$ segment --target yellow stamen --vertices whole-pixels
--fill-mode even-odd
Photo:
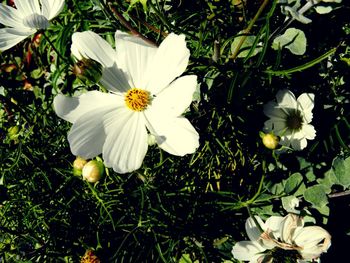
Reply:
[[[150,103],[151,101],[150,93],[147,91],[141,89],[135,88],[133,88],[128,91],[125,97],[125,102],[128,108],[129,108],[134,111],[138,111],[139,112],[145,110]]]

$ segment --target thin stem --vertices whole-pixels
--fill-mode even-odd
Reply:
[[[345,191],[337,193],[329,194],[328,197],[330,198],[334,198],[339,197],[346,196],[350,195],[350,190],[346,191]]]
[[[169,34],[157,28],[143,20],[140,19],[140,18],[132,16],[131,14],[128,15],[134,20],[136,20],[141,23],[146,27],[152,31],[158,34],[160,34],[164,37],[167,37],[168,35]]]
[[[69,64],[70,64],[70,62],[67,58],[62,56],[53,43],[45,33],[44,29],[39,32],[44,36],[45,39],[50,45],[60,59],[65,62]]]
[[[122,25],[128,29],[131,33],[131,34],[139,37],[149,44],[153,45],[154,46],[158,46],[156,43],[150,40],[144,36],[130,25],[130,23],[116,10],[112,5],[112,3],[108,2],[108,5],[111,10],[117,18]]]
[[[255,23],[260,16],[267,4],[268,4],[269,0],[264,0],[264,1],[260,7],[252,20],[249,24],[247,28],[243,31],[244,34],[240,40],[239,44],[238,45],[235,50],[231,56],[232,59],[235,60],[243,44]]]
[[[256,198],[260,195],[262,188],[265,177],[266,176],[262,175],[259,185],[257,192],[255,194],[250,200],[246,201],[247,206],[248,205],[254,202]]]
[[[264,234],[264,231],[262,227],[260,225],[255,217],[252,213],[249,206],[247,206],[248,213],[250,217],[254,222],[256,226],[262,234],[263,232]]]

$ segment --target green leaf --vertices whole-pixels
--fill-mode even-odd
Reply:
[[[328,218],[330,213],[330,209],[327,205],[319,208],[317,208],[317,209],[322,216],[323,214],[323,219],[322,223],[325,224],[327,224]]]
[[[331,192],[331,189],[334,184],[339,184],[338,181],[338,179],[336,178],[334,173],[332,169],[330,169],[330,170],[326,172],[324,178],[320,179],[317,180],[317,182],[323,186],[324,186],[325,190],[325,193],[328,194]]]
[[[290,50],[290,52],[296,55],[302,55],[305,53],[306,49],[306,39],[305,35],[303,31],[295,28],[288,28],[284,34],[280,36],[275,38],[272,44],[272,48],[276,50],[280,49],[281,48],[286,48]]]
[[[284,188],[285,193],[289,194],[297,190],[297,189],[301,184],[303,180],[303,179],[302,175],[299,173],[294,173],[286,180]]]
[[[246,36],[246,38],[243,43],[241,47],[240,46],[240,51],[237,57],[241,58],[245,58],[249,53],[251,48],[253,48],[254,43],[256,39],[256,37],[254,36]],[[233,53],[235,51],[239,44],[241,40],[244,36],[237,36],[239,37],[235,37],[235,38],[231,45],[231,52]],[[260,52],[261,52],[262,48],[263,47],[255,47],[253,53],[252,51],[251,57],[254,56]]]
[[[332,165],[334,174],[339,184],[346,188],[349,187],[350,183],[350,157],[343,159],[343,157],[338,157],[336,158],[335,158]]]
[[[130,4],[130,8],[132,8],[136,3],[140,2],[142,5],[144,9],[144,11],[147,11],[147,0],[131,0]]]
[[[282,205],[284,209],[285,210],[290,213],[299,213],[301,212],[294,208],[299,206],[299,199],[296,197],[292,195],[290,196],[282,197],[281,199]]]
[[[326,205],[328,204],[328,198],[325,192],[325,188],[321,185],[315,185],[306,189],[304,193],[304,199],[309,202],[316,208],[321,208]]]

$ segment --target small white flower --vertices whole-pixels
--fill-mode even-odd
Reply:
[[[261,231],[252,218],[248,218],[245,225],[247,234],[250,240],[251,241],[241,241],[236,243],[233,248],[232,251],[234,258],[244,261],[248,261],[251,263],[270,262],[273,260],[274,254],[278,251],[285,251],[287,255],[291,255],[297,259],[299,263],[314,260],[318,261],[321,254],[327,251],[331,244],[331,235],[325,230],[318,226],[310,226],[304,227],[304,222],[302,218],[294,214],[289,214],[285,217],[273,216],[267,219],[265,223],[257,216],[255,216],[256,220],[261,228],[263,232]]]
[[[65,1],[61,0],[14,0],[16,8],[13,8],[3,4],[0,4],[0,23],[8,27],[0,28],[0,51],[4,51],[9,49],[24,39],[38,31],[40,29],[46,29],[49,25],[49,21],[58,15],[63,9]]]
[[[315,138],[316,134],[314,127],[310,124],[313,116],[312,112],[314,105],[314,94],[310,93],[302,93],[297,100],[291,91],[285,89],[278,92],[276,96],[277,102],[271,101],[264,106],[264,112],[270,119],[265,122],[264,126],[264,130],[268,132],[273,132],[275,135],[280,136],[280,144],[288,147],[291,146],[295,150],[303,150],[307,145],[307,140],[311,140]]]
[[[251,241],[242,241],[238,242],[233,246],[232,253],[234,258],[240,260],[245,261],[249,261],[250,263],[267,262],[269,261],[263,261],[267,256],[266,252],[274,248],[276,245],[274,241],[280,235],[275,231],[278,231],[280,227],[281,222],[283,218],[281,217],[273,216],[267,219],[265,224],[259,216],[254,216],[260,226],[264,232],[262,233],[258,226],[254,222],[253,218],[249,217],[246,222],[245,225],[246,232],[250,240]],[[264,239],[262,237],[264,233]]]
[[[54,107],[57,115],[73,124],[68,136],[71,150],[74,155],[89,159],[102,153],[105,165],[112,168],[119,173],[126,173],[138,169],[141,165],[148,148],[148,134],[154,135],[157,145],[170,154],[181,156],[194,152],[199,145],[199,135],[187,119],[181,116],[190,104],[197,85],[197,77],[193,75],[179,77],[186,69],[190,54],[187,48],[184,35],[171,34],[162,42],[158,48],[151,46],[139,38],[117,31],[115,35],[116,49],[115,51],[106,41],[96,34],[90,31],[79,33],[74,33],[72,37],[72,53],[78,60],[83,57],[95,60],[102,65],[102,72],[101,83],[107,88],[109,92],[90,91],[77,97],[67,97],[60,94],[54,98]]]

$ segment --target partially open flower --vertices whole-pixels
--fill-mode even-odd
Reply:
[[[83,179],[91,183],[94,183],[100,180],[102,177],[104,173],[104,166],[102,162],[96,160],[92,160],[85,164],[82,170],[82,173]]]

